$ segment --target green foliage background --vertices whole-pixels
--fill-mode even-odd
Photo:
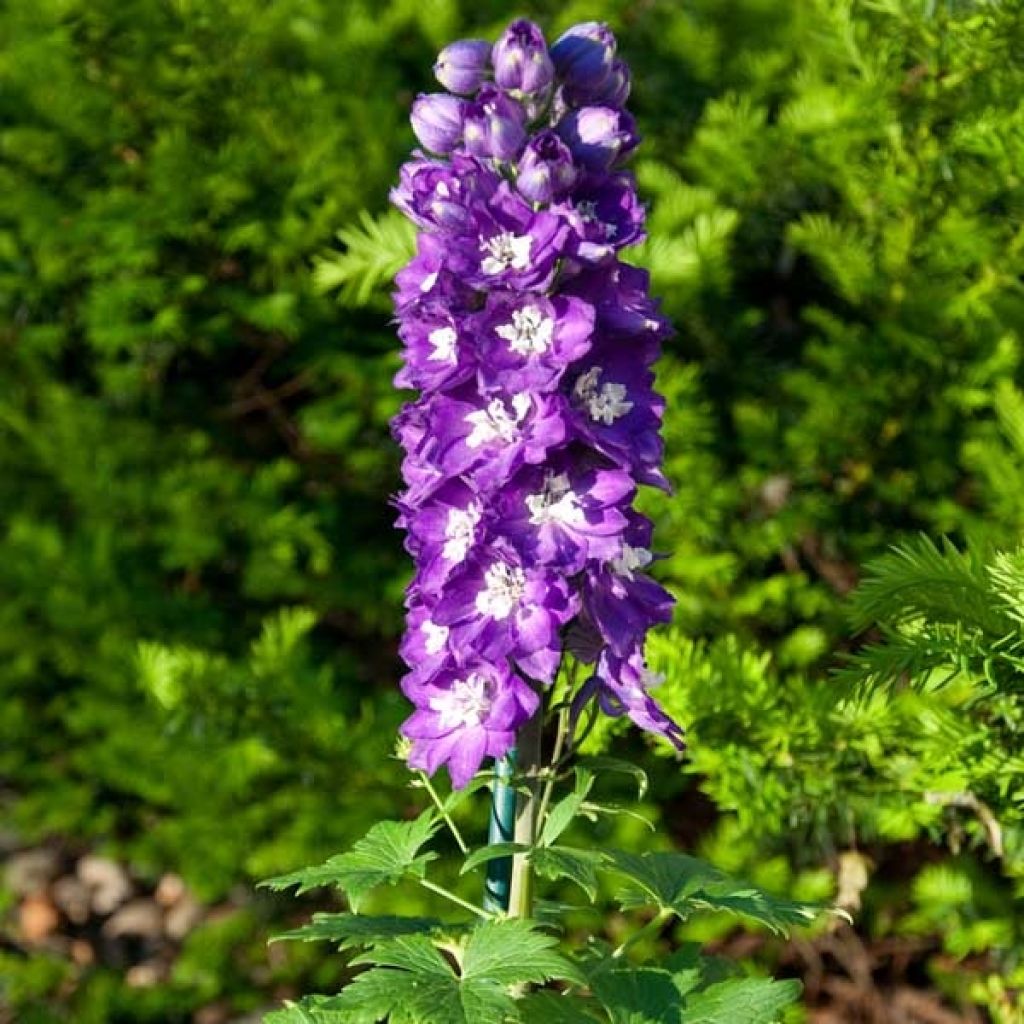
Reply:
[[[174,868],[208,901],[243,883],[329,856],[409,798],[389,748],[403,712],[394,653],[407,560],[390,523],[397,460],[386,427],[400,400],[389,385],[397,360],[385,289],[408,237],[386,210],[386,192],[413,140],[405,115],[443,42],[467,33],[494,34],[513,13],[497,1],[6,0],[0,21],[0,811],[19,839],[98,847],[153,875]],[[964,851],[906,893],[872,889],[864,928],[939,931],[951,904],[965,924],[994,921],[952,951],[985,955],[977,980],[942,982],[961,997],[1006,1006],[1024,944],[1010,923],[1021,869],[1019,733],[993,724],[962,685],[854,702],[850,685],[827,674],[851,643],[844,601],[864,562],[917,531],[1012,549],[1024,524],[1024,418],[1019,393],[1024,296],[1024,10],[1018,0],[813,0],[789,5],[768,0],[594,0],[518,5],[553,32],[576,20],[608,19],[635,71],[634,109],[646,138],[636,170],[652,209],[650,241],[638,251],[679,330],[660,369],[673,496],[647,499],[659,526],[660,573],[680,598],[676,625],[656,643],[668,702],[691,727],[692,762],[657,761],[652,809],[671,826],[698,784],[726,816],[702,841],[729,867],[784,864],[778,883],[867,841],[882,862],[895,842],[959,840]],[[217,996],[244,1010],[258,1000],[234,970],[201,973],[186,956],[170,994],[137,994],[97,971],[67,995],[54,965],[0,952],[0,996],[37,1020],[179,1020]],[[973,793],[1006,819],[1007,856],[994,857],[976,820],[934,800],[934,793]],[[254,905],[249,918],[194,939],[200,961],[258,940],[272,907]],[[952,725],[971,756],[949,757]],[[641,745],[608,729],[598,742]]]

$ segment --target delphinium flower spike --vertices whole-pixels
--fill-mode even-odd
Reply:
[[[404,450],[404,490],[396,501],[417,571],[407,594],[407,631],[401,650],[409,669],[402,687],[415,709],[403,726],[413,766],[432,773],[445,764],[456,787],[465,786],[487,758],[501,758],[514,746],[518,729],[536,713],[543,688],[553,683],[571,633],[573,655],[592,670],[574,697],[574,711],[589,702],[682,745],[682,733],[653,699],[642,647],[650,626],[670,619],[672,599],[648,574],[652,525],[632,507],[638,485],[664,486],[660,429],[664,403],[654,391],[652,366],[670,329],[649,294],[647,274],[620,261],[619,251],[643,238],[644,216],[632,175],[621,166],[639,142],[633,120],[624,109],[630,77],[606,25],[577,24],[549,47],[538,25],[518,19],[494,42],[459,40],[440,52],[434,72],[444,91],[420,96],[412,106],[412,127],[422,147],[403,168],[391,200],[419,227],[416,256],[397,276],[395,304],[405,356],[396,384],[420,393],[394,420],[393,431]]]

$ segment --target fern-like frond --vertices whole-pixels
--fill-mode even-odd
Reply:
[[[892,552],[867,564],[865,580],[853,595],[851,617],[854,628],[863,629],[876,623],[894,627],[919,619],[976,628],[996,636],[1003,636],[1011,626],[1010,620],[993,598],[986,568],[973,552],[960,552],[946,539],[939,548],[930,538],[923,536],[894,548]]]
[[[413,256],[415,249],[415,228],[407,219],[392,210],[375,219],[363,210],[358,222],[339,231],[338,238],[345,247],[344,251],[327,253],[319,257],[314,265],[313,278],[317,289],[324,292],[340,289],[340,301],[347,306],[365,306],[371,303],[376,293],[389,284],[397,272]]]

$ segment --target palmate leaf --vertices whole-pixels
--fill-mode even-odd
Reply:
[[[584,983],[579,971],[553,948],[557,940],[522,920],[489,921],[473,929],[460,949],[460,969],[444,958],[435,946],[423,936],[404,936],[378,944],[373,952],[357,958],[354,963],[372,963],[376,966],[356,978],[330,1005],[332,1009],[350,1011],[353,1024],[374,1024],[387,1016],[391,1024],[494,1024],[516,1014],[516,1005],[508,993],[509,986],[520,984],[540,984],[556,978]]]
[[[810,924],[824,909],[817,905],[774,897],[755,887],[733,878],[704,862],[684,854],[657,852],[638,855],[615,850],[608,855],[616,871],[628,880],[619,897],[623,908],[655,907],[673,912],[683,920],[697,910],[718,910],[730,912],[766,926],[776,932],[783,933],[789,926]]]
[[[776,981],[768,979],[730,979],[713,985],[699,992],[692,993],[685,1001],[682,1019],[688,1024],[754,1024],[776,1024],[780,1019],[781,1012],[800,998],[802,987],[798,980]]]
[[[566,879],[578,885],[592,900],[596,898],[598,886],[597,871],[606,860],[603,851],[575,848],[556,845],[537,848],[528,859],[539,875],[551,880]]]
[[[562,995],[552,992],[537,992],[516,1003],[522,1024],[595,1024],[599,1021],[607,1023],[606,1015],[595,1016],[600,1012],[594,1002],[575,997]]]
[[[272,942],[291,940],[306,941],[329,941],[337,943],[341,949],[354,946],[370,946],[382,941],[404,935],[433,933],[443,931],[450,934],[453,928],[434,918],[390,916],[375,916],[339,913],[316,913],[310,923],[272,938]]]
[[[655,968],[625,968],[598,972],[590,979],[594,994],[607,1010],[614,1024],[681,1024],[680,1012],[682,997],[669,972]]]
[[[323,864],[270,879],[260,884],[279,891],[294,886],[301,893],[320,886],[335,885],[344,891],[353,910],[357,910],[364,895],[382,884],[393,884],[405,877],[424,877],[426,865],[437,856],[432,852],[420,853],[421,847],[432,837],[438,826],[436,818],[431,810],[410,822],[383,821],[375,824],[365,836],[356,843],[351,851],[333,857]]]
[[[352,1024],[353,1018],[346,1011],[329,1008],[335,1000],[331,997],[321,996],[309,996],[296,1003],[289,1003],[284,1007],[266,1014],[263,1018],[263,1024]]]

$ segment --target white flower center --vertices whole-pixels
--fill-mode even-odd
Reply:
[[[452,730],[458,728],[475,728],[480,726],[490,709],[492,703],[487,678],[478,673],[471,673],[468,677],[455,681],[449,690],[443,694],[430,698],[429,703],[430,709],[439,713],[439,726],[443,729]]]
[[[459,562],[465,557],[474,540],[477,526],[481,517],[481,511],[478,505],[470,505],[467,509],[450,508],[445,528],[446,541],[442,552],[444,559],[450,562]]]
[[[570,526],[578,526],[584,522],[583,512],[579,504],[579,497],[571,489],[567,474],[547,474],[542,492],[527,496],[525,501],[530,513],[530,524],[540,526],[558,523]]]
[[[464,419],[473,427],[466,439],[466,444],[471,450],[495,441],[505,444],[513,443],[520,436],[519,426],[530,409],[531,401],[526,393],[518,393],[511,400],[512,409],[511,414],[501,398],[492,399],[485,409],[472,411]]]
[[[442,327],[429,332],[428,339],[433,349],[428,360],[454,364],[457,360],[456,352],[457,332],[451,327]]]
[[[529,356],[543,353],[549,348],[553,337],[554,322],[550,317],[545,317],[540,309],[534,306],[528,306],[512,312],[512,322],[496,327],[496,333],[509,343],[509,348],[516,354]]]
[[[614,573],[631,580],[635,571],[644,568],[652,562],[653,556],[649,550],[641,547],[633,547],[624,543],[621,554],[609,561],[609,565]]]
[[[475,604],[477,612],[497,620],[502,620],[508,617],[518,605],[523,595],[526,584],[526,577],[522,569],[503,562],[496,562],[484,572],[484,589],[477,594]]]
[[[594,367],[578,378],[574,386],[574,395],[584,406],[592,419],[605,425],[611,425],[618,419],[629,413],[635,404],[626,399],[627,391],[625,386],[616,382],[607,382],[602,385],[600,381],[603,371],[602,367]]]
[[[481,268],[485,274],[493,276],[500,274],[510,269],[523,270],[528,267],[532,242],[531,235],[514,235],[509,232],[503,232],[483,241],[483,248],[487,253],[481,263]]]
[[[429,274],[424,278],[419,287],[422,293],[428,293],[435,285],[438,278],[438,272],[436,271]]]
[[[425,637],[424,644],[427,655],[436,655],[444,649],[449,633],[449,628],[435,623],[428,618],[422,623],[420,628]]]

